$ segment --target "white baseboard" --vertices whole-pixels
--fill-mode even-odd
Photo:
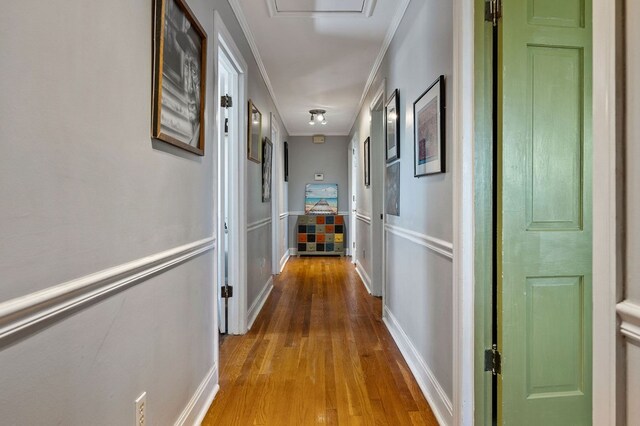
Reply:
[[[249,309],[248,312],[248,319],[247,323],[248,325],[247,329],[250,330],[254,322],[265,303],[267,299],[273,288],[273,275],[267,282],[257,298]]]
[[[196,391],[176,422],[174,426],[200,425],[204,419],[219,389],[219,385],[217,381],[218,376],[217,365],[214,365],[209,371],[199,386]]]
[[[437,419],[440,425],[453,425],[453,409],[451,401],[422,357],[414,346],[411,341],[389,309],[385,306],[383,310],[383,321],[401,352]]]
[[[297,256],[298,252],[297,248],[289,248],[290,256]]]
[[[360,261],[356,261],[356,271],[360,277],[365,287],[369,294],[372,294],[371,287],[371,280],[365,270],[359,262]]]
[[[291,255],[290,251],[292,250],[290,249],[288,249],[280,261],[280,273],[283,271],[285,266],[289,259]]]

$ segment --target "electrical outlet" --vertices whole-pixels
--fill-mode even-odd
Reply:
[[[146,392],[143,392],[135,401],[135,426],[145,426],[146,422]]]

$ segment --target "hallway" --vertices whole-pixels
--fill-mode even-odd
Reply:
[[[367,294],[352,264],[345,258],[292,258],[283,273],[276,279],[273,291],[249,333],[225,338],[220,350],[220,390],[202,424],[207,425],[285,425],[344,424],[437,425],[436,420],[418,385],[381,319],[381,300]]]

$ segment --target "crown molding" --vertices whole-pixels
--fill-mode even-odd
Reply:
[[[399,7],[393,19],[371,71],[367,81],[357,108],[349,128],[350,133],[353,128],[367,96],[373,84],[375,77],[381,66],[383,60],[405,14],[411,0],[401,0]]]
[[[254,37],[247,20],[242,10],[239,0],[228,0],[231,7],[239,23],[246,38],[263,79],[274,104],[283,126],[288,135],[289,133],[289,128],[286,123],[285,117],[280,111],[279,103],[260,54]]]

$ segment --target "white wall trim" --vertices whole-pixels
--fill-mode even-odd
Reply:
[[[209,371],[201,383],[174,425],[176,426],[193,425],[200,425],[204,419],[219,389],[217,365],[214,365]]]
[[[383,310],[383,321],[397,345],[415,378],[437,419],[440,425],[453,425],[453,407],[451,401],[433,373],[425,361],[414,346],[408,336],[404,331],[398,321],[386,305]]]
[[[410,0],[401,0],[396,13],[392,20],[380,50],[369,75],[359,102],[354,116],[349,127],[349,130],[353,128],[366,99],[366,97],[374,82],[376,74],[378,73],[388,49],[396,33],[403,18],[410,3]]]
[[[617,304],[617,311],[622,321],[620,328],[622,334],[636,342],[636,344],[640,344],[640,305],[638,305],[629,301],[625,301]]]
[[[0,342],[21,333],[31,332],[41,326],[46,326],[77,310],[85,308],[97,302],[143,282],[150,277],[162,273],[203,253],[213,250],[215,246],[215,237],[210,237],[107,269],[36,292],[0,303]]]
[[[453,190],[453,245],[454,249],[453,268],[453,393],[453,424],[465,425],[474,423],[475,379],[475,288],[475,262],[474,258],[475,238],[474,161],[475,157],[474,144],[475,112],[475,7],[477,2],[473,0],[453,0],[453,45],[452,100]]]
[[[283,220],[289,217],[290,215],[290,213],[288,212],[283,212],[285,213],[280,213],[279,218],[280,216],[280,220]]]
[[[286,250],[283,256],[280,261],[280,273],[283,271],[287,263],[290,258],[291,254],[291,248],[290,248]]]
[[[255,231],[256,230],[271,224],[272,220],[271,218],[265,218],[252,223],[247,225],[247,232]]]
[[[248,329],[251,329],[252,326],[265,303],[273,288],[273,276],[271,276],[258,296],[251,306],[248,311]]]
[[[228,0],[231,7],[240,25],[250,47],[260,72],[280,118],[287,134],[289,134],[288,127],[284,117],[280,112],[280,107],[271,82],[263,62],[253,34],[239,2],[239,0]]]
[[[359,212],[356,212],[356,219],[361,221],[367,224],[371,225],[372,221],[371,217],[363,214]]]
[[[361,265],[359,261],[356,261],[356,268],[355,268],[357,273],[360,277],[366,289],[369,294],[372,294],[371,289],[371,280],[369,276],[362,265]]]
[[[593,176],[598,176],[593,182],[593,266],[593,317],[593,351],[592,366],[593,412],[592,417],[594,425],[615,425],[624,421],[618,415],[624,416],[625,402],[623,393],[618,399],[618,390],[624,391],[624,384],[616,379],[620,376],[617,366],[618,329],[616,307],[618,300],[618,283],[622,278],[618,268],[618,249],[623,250],[622,243],[618,238],[618,209],[621,204],[618,199],[618,175],[617,152],[618,132],[624,129],[618,129],[617,58],[621,54],[617,42],[617,33],[623,23],[618,23],[617,9],[622,2],[606,0],[593,0],[593,64],[599,64],[593,67]]]
[[[424,234],[394,225],[386,224],[385,229],[386,231],[405,239],[425,247],[435,252],[453,260],[453,244],[449,242]]]
[[[291,247],[293,248],[289,248],[290,256],[297,256],[298,252],[296,247]]]

